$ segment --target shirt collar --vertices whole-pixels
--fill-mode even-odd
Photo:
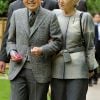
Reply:
[[[40,9],[40,7],[39,7],[35,10],[36,11],[32,13],[35,15],[37,15]],[[29,14],[29,17],[31,15],[32,11],[28,10]]]

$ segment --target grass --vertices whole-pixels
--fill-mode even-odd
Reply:
[[[9,99],[10,97],[10,86],[9,81],[4,79],[0,79],[0,100],[11,100]]]
[[[49,99],[47,100],[51,100],[50,97],[50,96],[46,97]]]

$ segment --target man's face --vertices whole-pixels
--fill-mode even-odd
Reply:
[[[95,21],[93,22],[100,23],[100,15],[98,14],[96,14],[93,19]]]
[[[23,0],[24,5],[30,10],[34,12],[40,5],[41,4],[41,0]]]

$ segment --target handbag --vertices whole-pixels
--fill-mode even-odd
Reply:
[[[69,27],[70,17],[69,18],[67,25],[66,31],[64,35],[63,36],[63,40],[64,38],[63,43],[63,50],[60,51],[60,56],[63,56],[64,62],[67,63],[72,61],[71,56],[66,46],[66,41],[68,28]],[[82,43],[85,48],[86,48],[86,44],[85,41],[82,29],[82,25],[81,21],[83,14],[82,12],[80,15],[80,27],[82,39]]]
[[[67,49],[66,44],[67,32],[70,20],[70,16],[69,18],[69,21],[68,22],[66,31],[64,35],[63,36],[64,41],[63,44],[63,50],[61,51],[61,55],[62,55],[65,63],[71,62],[72,61],[71,56],[68,50]],[[82,12],[80,15],[80,28],[82,39],[82,43],[85,48],[86,48],[86,45],[83,33],[82,29],[82,25],[81,21],[83,14]]]

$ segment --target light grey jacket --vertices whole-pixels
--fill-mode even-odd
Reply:
[[[10,62],[9,79],[12,80],[16,77],[21,70],[25,63],[27,58],[30,62],[30,66],[32,66],[32,68],[33,74],[35,78],[38,82],[42,83],[50,81],[51,77],[51,61],[52,55],[59,51],[61,49],[62,39],[61,31],[59,27],[58,21],[56,15],[49,11],[41,7],[40,8],[36,18],[35,22],[31,31],[30,33],[30,27],[29,29],[28,19],[27,8],[25,8],[14,11],[13,15],[12,15],[10,24],[8,40],[7,45],[7,52],[8,56],[11,50],[15,50],[19,52],[23,57],[23,61],[20,63],[18,63],[11,61]],[[33,46],[42,47],[43,51],[43,55],[39,56],[41,57],[36,57],[32,55],[31,54],[30,52],[32,47],[35,47]]]
[[[66,47],[69,52],[70,52],[71,58],[71,62],[67,63],[64,63],[64,59],[63,56],[59,55],[54,58],[53,63],[52,71],[52,76],[53,78],[64,79],[73,79],[88,78],[88,71],[93,69],[94,67],[94,58],[95,60],[94,53],[94,26],[92,18],[90,14],[88,13],[83,13],[82,20],[82,28],[84,36],[86,47],[86,48],[83,46],[82,41],[82,37],[80,29],[80,11],[76,11],[76,13],[72,16],[64,16],[62,10],[54,10],[54,13],[56,13],[58,20],[60,24],[61,29],[63,34],[67,34],[66,37]],[[69,21],[69,25],[68,25],[68,21]],[[68,27],[68,29],[67,30],[67,25]]]

